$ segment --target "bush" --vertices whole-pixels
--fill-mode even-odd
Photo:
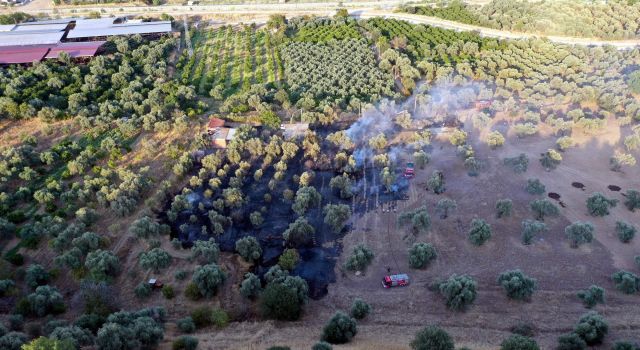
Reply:
[[[73,344],[74,348],[79,348],[83,346],[93,345],[93,336],[88,330],[80,328],[76,326],[67,326],[65,327],[57,327],[49,334],[49,338],[57,340],[69,340]]]
[[[202,263],[206,264],[213,263],[217,262],[220,251],[218,245],[213,238],[206,241],[202,240],[195,241],[191,249],[192,255],[193,258],[197,258]]]
[[[436,209],[442,219],[446,219],[449,215],[451,211],[455,210],[457,208],[457,204],[454,200],[447,198],[443,198],[437,202]]]
[[[626,294],[634,294],[640,290],[640,278],[634,274],[627,271],[622,270],[617,272],[612,275],[612,279],[616,286],[616,288]]]
[[[419,331],[410,345],[413,350],[454,350],[454,342],[446,331],[436,326],[428,326]]]
[[[632,225],[628,223],[620,221],[616,221],[616,232],[619,239],[622,243],[627,243],[631,241],[634,237],[636,233],[636,228]]]
[[[47,285],[37,287],[34,293],[30,294],[27,298],[30,308],[30,314],[41,317],[51,313],[56,314],[64,312],[65,308],[62,296],[55,287],[51,287]]]
[[[624,342],[616,342],[613,347],[612,350],[636,350],[640,349],[640,345],[631,343],[632,342],[626,342],[622,341]]]
[[[200,328],[209,326],[213,324],[213,308],[206,306],[202,306],[197,308],[191,312],[190,316],[194,323],[196,328]]]
[[[337,311],[334,315],[324,327],[322,335],[322,340],[332,344],[341,344],[349,342],[357,333],[356,321],[340,311]]]
[[[241,295],[247,298],[252,298],[257,296],[262,292],[261,282],[258,276],[252,273],[246,273],[240,287],[240,291]]]
[[[175,292],[173,287],[170,285],[164,285],[161,291],[163,295],[166,299],[171,299],[175,296]]]
[[[27,268],[25,277],[25,281],[28,286],[32,288],[36,288],[37,286],[46,285],[50,278],[49,273],[40,265],[36,264],[32,264]]]
[[[287,243],[293,246],[301,246],[308,245],[311,241],[312,237],[316,230],[308,223],[307,219],[303,217],[298,217],[294,222],[289,224],[288,228],[283,232],[283,237]]]
[[[312,350],[331,350],[333,349],[331,345],[332,344],[322,341],[319,342],[313,345]]]
[[[571,333],[562,335],[558,339],[558,343],[557,350],[583,350],[587,349],[587,345],[585,341],[581,337],[575,333]]]
[[[345,269],[353,271],[360,271],[367,267],[370,264],[374,257],[373,251],[361,244],[354,247],[351,254],[345,263]]]
[[[137,298],[142,299],[149,297],[151,295],[152,289],[149,283],[144,282],[140,282],[136,287],[134,290],[134,294],[135,294]]]
[[[539,350],[537,343],[531,338],[519,335],[515,334],[517,335],[512,335],[501,343],[501,350]]]
[[[526,188],[525,188],[528,193],[534,195],[538,195],[543,194],[547,191],[545,185],[540,182],[540,180],[536,179],[528,179]]]
[[[262,294],[261,301],[261,310],[264,317],[279,320],[297,320],[300,316],[302,309],[302,304],[298,298],[296,291],[279,283],[270,283],[265,289]]]
[[[332,228],[333,232],[338,233],[342,231],[351,215],[351,209],[348,205],[344,204],[328,204],[323,207],[324,219],[324,223],[328,225]]]
[[[60,340],[50,339],[46,337],[40,337],[27,344],[24,344],[21,349],[24,350],[53,350],[51,349],[60,350],[74,350],[78,348],[74,345],[71,340]]]
[[[190,317],[185,317],[187,318],[179,319],[176,323],[176,324],[179,330],[184,333],[191,333],[195,331],[196,327],[194,320]]]
[[[192,336],[186,336],[182,335],[184,336],[179,336],[172,344],[172,349],[175,350],[193,350],[197,349],[198,343],[198,339]]]
[[[187,285],[184,292],[185,296],[189,299],[194,301],[199,299],[203,297],[202,296],[198,287],[195,283],[191,282],[187,284]]]
[[[359,298],[355,298],[353,303],[351,307],[350,313],[351,317],[352,317],[358,320],[365,318],[371,311],[371,306],[363,300]]]
[[[559,215],[559,211],[558,207],[547,199],[542,199],[538,200],[535,200],[530,203],[530,207],[532,211],[533,211],[535,215],[537,220],[543,221],[545,216],[552,216],[554,217]]]
[[[577,325],[575,326],[574,331],[578,336],[584,340],[587,345],[601,344],[608,331],[608,324],[602,316],[595,311],[591,311],[583,315],[579,320]]]
[[[215,308],[212,312],[211,316],[212,324],[217,327],[220,328],[224,328],[228,325],[229,321],[229,315],[224,310],[219,308]]]
[[[111,252],[98,249],[89,253],[88,254],[85,261],[85,265],[94,279],[99,280],[105,280],[111,277],[115,277],[120,269],[119,259]]]
[[[513,203],[510,199],[503,199],[497,201],[496,204],[497,218],[509,217],[511,215]]]
[[[19,332],[10,332],[0,337],[0,349],[7,350],[20,350],[23,344],[27,342],[28,338],[26,334]]]
[[[521,225],[522,227],[522,241],[524,245],[529,245],[532,241],[535,236],[539,233],[547,230],[546,225],[542,222],[534,220],[524,220]]]
[[[477,283],[469,275],[460,275],[460,276],[453,274],[444,282],[440,283],[439,288],[440,292],[445,298],[447,307],[453,310],[463,310],[474,302],[477,294],[476,289]]]
[[[585,222],[575,222],[565,228],[565,236],[570,240],[572,248],[576,248],[580,245],[586,243],[590,243],[593,239],[594,227],[591,223]]]
[[[438,170],[434,170],[431,177],[428,179],[427,184],[427,189],[431,189],[435,194],[441,194],[445,192],[446,190],[444,176],[442,172]]]
[[[6,280],[0,280],[0,297],[3,297],[9,295],[14,288],[15,287],[15,283],[13,280],[9,279],[4,279]]]
[[[409,265],[413,268],[419,269],[425,267],[432,261],[437,257],[437,253],[435,249],[431,244],[425,243],[416,243],[408,250],[409,256]]]
[[[536,280],[527,276],[520,270],[513,270],[509,271],[506,271],[500,274],[497,280],[498,283],[503,287],[509,298],[519,300],[528,300],[530,298],[537,288]]]
[[[533,337],[535,334],[535,330],[533,326],[529,323],[525,322],[521,322],[511,327],[510,331],[515,334],[527,337]]]
[[[410,211],[404,212],[398,216],[397,223],[401,226],[410,225],[414,233],[427,232],[431,225],[431,221],[426,206],[421,207]]]
[[[595,193],[587,199],[587,208],[590,215],[595,216],[604,216],[609,215],[609,209],[615,207],[618,201],[614,199],[607,199],[603,194],[599,193]]]
[[[288,270],[293,270],[299,260],[299,255],[296,249],[285,249],[283,253],[280,256],[278,260],[278,265],[282,267],[283,269]]]
[[[504,165],[510,168],[516,173],[523,173],[527,171],[529,162],[528,157],[523,153],[519,155],[520,156],[509,158],[505,158],[503,161]]]
[[[205,297],[209,298],[215,295],[218,289],[223,283],[226,278],[226,274],[222,271],[218,265],[214,264],[203,265],[196,268],[191,281],[196,285],[201,295]]]
[[[143,269],[150,270],[157,272],[161,269],[164,269],[170,266],[172,261],[172,258],[167,252],[160,248],[155,248],[149,251],[141,253],[139,257],[139,261],[140,265]]]
[[[627,190],[625,194],[625,198],[626,198],[624,203],[627,208],[632,212],[636,209],[640,209],[640,192],[635,190]]]
[[[480,246],[490,239],[492,234],[490,225],[482,219],[473,219],[471,223],[471,227],[468,233],[469,240],[473,245]]]
[[[556,168],[560,163],[562,160],[562,155],[558,152],[556,150],[550,149],[546,152],[541,154],[540,162],[543,167],[547,170],[551,170]]]
[[[579,291],[577,294],[578,298],[581,299],[585,307],[590,308],[594,307],[597,303],[604,303],[605,290],[597,285],[591,285],[588,289]]]
[[[235,249],[242,258],[247,262],[252,263],[259,259],[262,254],[262,249],[259,242],[257,241],[255,237],[249,236],[240,239],[236,241],[235,245]]]

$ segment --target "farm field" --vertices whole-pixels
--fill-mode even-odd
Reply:
[[[173,20],[174,34],[110,37],[95,58],[74,59],[69,55],[30,64],[0,66],[0,350],[52,349],[142,350],[151,349],[385,349],[440,350],[633,349],[639,344],[640,313],[640,177],[640,50],[558,44],[541,38],[504,40],[385,18],[355,19],[344,8],[327,17],[271,15],[264,25],[223,24],[198,17]],[[616,4],[632,12],[637,5]],[[452,15],[445,8],[434,15]],[[504,6],[497,0],[485,6]]]

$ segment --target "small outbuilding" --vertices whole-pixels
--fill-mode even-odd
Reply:
[[[303,137],[309,128],[309,123],[288,123],[286,124],[281,124],[280,127],[283,133],[284,138],[288,140],[294,139],[299,137]]]
[[[222,119],[215,117],[211,117],[209,120],[207,128],[208,133],[211,135],[219,128],[223,127],[225,125],[225,121]]]
[[[235,128],[219,127],[211,134],[211,143],[213,148],[219,148],[223,149],[227,148],[228,144],[233,138],[235,134],[236,130]]]

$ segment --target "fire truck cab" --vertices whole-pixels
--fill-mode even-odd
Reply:
[[[409,179],[413,178],[415,174],[414,169],[414,163],[410,162],[408,162],[406,168],[405,167],[404,177],[408,179]]]
[[[409,285],[410,279],[409,281],[409,276],[406,274],[396,274],[394,275],[388,275],[384,277],[382,283],[384,288],[388,288],[400,286],[405,286]]]

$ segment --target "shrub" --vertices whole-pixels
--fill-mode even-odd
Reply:
[[[227,313],[223,309],[217,308],[216,308],[212,311],[211,316],[212,324],[217,327],[219,328],[223,328],[227,326],[229,321],[229,317]]]
[[[565,234],[570,241],[573,248],[577,248],[580,244],[589,243],[593,240],[594,227],[591,223],[585,222],[575,222],[565,228]]]
[[[620,221],[616,221],[616,232],[619,239],[622,243],[627,243],[631,241],[634,237],[636,233],[636,228],[632,225],[628,223]]]
[[[265,289],[262,294],[261,301],[261,310],[264,317],[280,320],[297,320],[300,316],[302,309],[302,304],[298,298],[296,291],[279,283],[270,283]]]
[[[600,344],[608,332],[608,324],[602,316],[595,311],[591,311],[581,316],[573,331],[589,345]]]
[[[135,294],[137,298],[141,299],[149,297],[151,295],[152,289],[149,283],[144,282],[140,282],[136,287],[134,290],[134,294]]]
[[[280,256],[278,260],[278,265],[282,267],[283,269],[288,270],[293,270],[299,260],[299,254],[296,249],[285,249],[283,253]]]
[[[605,290],[597,285],[591,285],[588,289],[584,290],[580,290],[577,295],[582,301],[585,307],[590,308],[594,307],[597,303],[604,303]]]
[[[299,189],[296,193],[296,197],[293,205],[292,206],[292,210],[299,216],[303,216],[310,208],[319,206],[322,200],[322,197],[314,187],[304,186]]]
[[[543,194],[547,191],[545,185],[540,182],[540,180],[536,179],[528,179],[526,188],[525,188],[528,193],[534,195],[538,195]]]
[[[640,290],[640,278],[634,274],[627,271],[622,270],[617,272],[612,275],[612,279],[616,286],[616,288],[626,294],[634,294]]]
[[[179,330],[184,333],[191,333],[195,331],[196,327],[194,320],[190,317],[185,317],[187,318],[179,319],[176,323],[176,324]]]
[[[349,342],[357,333],[356,321],[340,311],[337,311],[334,315],[324,327],[322,335],[322,340],[332,344],[341,344]]]
[[[153,219],[148,216],[144,216],[140,218],[135,220],[129,228],[129,233],[134,235],[139,238],[147,238],[155,236],[168,232],[169,228],[164,225],[159,224],[156,220]]]
[[[259,295],[262,289],[260,280],[258,276],[252,273],[246,273],[240,287],[240,291],[241,295],[247,298],[251,298],[255,297]]]
[[[226,274],[222,271],[218,265],[214,264],[207,264],[209,265],[200,266],[196,268],[192,278],[192,282],[196,285],[202,296],[209,298],[216,294],[217,290],[223,283],[226,278]]]
[[[539,350],[537,343],[531,338],[519,335],[515,334],[517,335],[512,335],[501,343],[501,350]]]
[[[26,334],[19,332],[10,332],[0,337],[0,349],[7,350],[21,350],[22,345],[26,343],[28,339]]]
[[[599,193],[595,193],[587,199],[587,208],[590,215],[595,216],[604,216],[609,215],[609,209],[616,206],[618,201],[614,199],[607,199],[603,194]]]
[[[511,200],[509,199],[501,199],[496,202],[496,207],[497,217],[500,218],[507,217],[511,216],[512,208],[513,204]]]
[[[260,258],[262,254],[262,249],[259,243],[255,237],[249,236],[237,240],[235,244],[235,248],[239,255],[247,262],[252,263]]]
[[[115,277],[120,269],[119,259],[111,252],[98,249],[89,253],[86,258],[85,265],[94,279],[99,280],[105,280],[111,277]]]
[[[478,246],[482,245],[491,238],[492,233],[490,225],[482,219],[473,219],[471,223],[471,227],[468,233],[469,241],[474,245]]]
[[[537,220],[543,221],[545,216],[552,216],[554,217],[559,215],[559,211],[558,207],[547,199],[542,199],[538,200],[530,201],[530,208],[534,213]]]
[[[183,270],[179,270],[175,272],[174,277],[177,280],[184,280],[187,276],[187,271]]]
[[[397,223],[401,226],[410,225],[414,233],[424,232],[428,231],[431,225],[431,221],[426,206],[423,206],[414,210],[404,212],[398,216]]]
[[[79,317],[73,324],[81,328],[86,329],[90,331],[95,334],[104,323],[106,320],[104,317],[93,313],[89,314],[84,314]]]
[[[353,271],[359,271],[364,269],[370,264],[374,257],[373,251],[361,244],[354,247],[351,254],[345,263],[345,269]]]
[[[445,192],[446,190],[444,176],[442,172],[438,170],[434,170],[431,177],[428,179],[427,184],[427,188],[432,190],[435,194],[441,194]]]
[[[172,344],[172,350],[193,350],[197,349],[198,343],[198,339],[192,336],[188,336],[182,335],[184,336],[179,336]]]
[[[324,217],[324,223],[330,226],[335,233],[341,232],[351,215],[351,210],[349,206],[345,204],[328,204],[323,207]]]
[[[0,297],[8,296],[15,286],[15,282],[14,281],[9,279],[4,279],[6,280],[0,280]]]
[[[410,345],[413,350],[454,350],[454,342],[446,331],[436,326],[428,326],[419,331]]]
[[[93,345],[93,336],[88,330],[80,328],[76,326],[67,326],[65,327],[57,327],[49,334],[49,338],[57,340],[69,340],[73,344],[74,348],[79,348],[83,346]]]
[[[189,283],[188,283],[185,289],[184,293],[187,298],[191,300],[199,300],[202,296],[198,287],[195,283],[191,282]]]
[[[306,218],[300,217],[290,224],[283,234],[283,237],[288,244],[295,246],[299,246],[308,245],[311,241],[312,237],[315,232],[315,229],[308,222]]]
[[[620,342],[616,342],[613,347],[612,350],[636,350],[640,349],[640,345],[629,342],[621,341],[623,342],[618,341]]]
[[[175,296],[175,292],[173,287],[170,285],[164,285],[161,291],[163,295],[166,299],[171,299]]]
[[[350,312],[351,317],[352,317],[358,320],[365,318],[371,311],[371,306],[363,300],[359,298],[355,298],[353,302]]]
[[[491,149],[495,149],[496,148],[504,145],[505,141],[505,139],[503,135],[498,131],[493,131],[487,135],[487,143]]]
[[[62,340],[51,339],[46,337],[40,337],[27,344],[22,345],[21,350],[53,350],[51,349],[59,350],[74,350],[78,348],[74,345],[71,340],[66,339]]]
[[[527,276],[520,270],[509,270],[511,271],[506,271],[500,274],[497,281],[504,289],[508,297],[517,300],[528,300],[530,298],[537,288],[536,280]]]
[[[213,308],[206,306],[202,306],[197,308],[191,312],[190,316],[195,325],[196,328],[200,328],[212,325],[213,323]]]
[[[446,219],[449,215],[451,211],[455,210],[457,208],[457,204],[454,200],[447,198],[443,198],[437,202],[436,209],[442,219]]]
[[[558,339],[558,343],[557,350],[583,350],[587,349],[587,345],[585,341],[581,337],[575,333],[571,333],[562,335]]]
[[[527,337],[533,337],[535,334],[535,330],[533,326],[529,323],[525,322],[520,322],[513,327],[512,326],[510,330],[512,333]]]
[[[432,261],[437,257],[437,253],[435,249],[431,244],[425,243],[416,243],[408,250],[409,256],[409,265],[413,268],[419,269],[425,267]]]
[[[331,350],[333,349],[331,345],[332,344],[322,341],[319,342],[313,345],[312,350]]]
[[[439,288],[440,292],[445,298],[447,307],[453,310],[464,310],[466,307],[474,302],[477,294],[476,289],[477,283],[469,275],[460,275],[460,276],[453,274],[444,282],[440,283]]]
[[[30,313],[39,317],[45,316],[50,313],[56,314],[64,312],[65,308],[62,296],[55,287],[51,287],[46,285],[37,287],[34,293],[30,294],[27,298],[30,308]]]
[[[540,162],[543,167],[548,170],[554,169],[559,165],[562,160],[562,155],[558,152],[556,150],[550,149],[546,152],[541,154]]]

